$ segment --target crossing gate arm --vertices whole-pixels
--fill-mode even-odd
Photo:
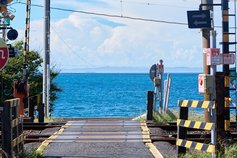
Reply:
[[[177,146],[180,146],[191,149],[191,148],[196,150],[203,151],[211,153],[215,153],[215,145],[202,143],[191,141],[182,139],[178,139],[176,143]]]
[[[181,107],[185,107],[200,108],[207,109],[207,108],[211,109],[215,109],[216,108],[215,101],[207,101],[191,100],[179,100],[178,102],[178,106]]]
[[[181,119],[177,119],[177,126],[180,126],[188,128],[200,129],[205,130],[214,130],[215,128],[215,123],[204,122],[198,121],[185,120]]]
[[[179,108],[180,106],[179,119],[177,119],[177,130],[178,132],[176,144],[177,146],[178,155],[187,153],[186,152],[186,148],[191,148],[196,150],[208,152],[213,154],[214,157],[215,153],[216,135],[216,125],[215,123],[207,122],[196,121],[188,120],[188,108],[197,108],[210,109],[214,111],[216,111],[215,107],[216,109],[215,101],[208,101],[188,100],[179,100],[178,103]],[[211,131],[211,144],[208,144],[202,143],[186,140],[187,130],[187,128],[190,128],[199,129]]]

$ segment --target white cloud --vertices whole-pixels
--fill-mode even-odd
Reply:
[[[58,20],[52,19],[51,26],[51,60],[62,69],[74,66],[80,67],[103,66],[129,66],[148,67],[163,58],[167,67],[181,67],[185,66],[190,67],[202,67],[201,34],[196,30],[191,30],[184,26],[138,21],[115,18],[101,17],[106,21],[103,23],[93,16],[73,13],[67,17]],[[165,8],[157,6],[145,7],[141,5],[134,5],[130,4],[123,8],[127,15],[139,17],[150,17],[158,19],[168,19],[172,21],[182,20],[181,22],[186,22],[186,10],[188,9],[177,7],[170,11],[165,10]],[[43,20],[31,21],[31,34],[31,49],[43,47]],[[78,3],[81,6],[89,6],[92,8],[85,8],[85,10],[91,10],[102,13],[104,12],[114,14],[114,7],[118,9],[116,11],[120,11],[120,7],[116,2],[112,2],[107,5],[111,6],[112,10],[108,8],[104,9],[88,3]],[[193,4],[192,2],[179,0],[181,1],[171,3],[171,1],[162,4],[178,5],[179,6],[185,3],[188,6]],[[114,22],[122,25],[112,26],[109,22]],[[64,3],[63,1],[59,1],[56,3]],[[77,3],[78,1],[74,0],[73,3]]]

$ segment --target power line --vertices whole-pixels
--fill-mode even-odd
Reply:
[[[154,6],[163,6],[168,7],[183,8],[191,8],[188,6],[184,6],[176,5],[172,5],[157,3],[147,2],[143,2],[131,1],[133,0],[127,1],[128,0],[122,2],[124,3],[137,4],[141,5]],[[112,1],[117,1],[118,3],[118,0],[114,0]]]
[[[170,21],[163,20],[149,19],[137,17],[133,17],[127,16],[117,15],[101,13],[92,12],[84,11],[69,9],[65,9],[57,7],[50,7],[51,9],[56,10],[68,12],[71,12],[84,14],[91,15],[102,16],[114,18],[119,18],[133,20],[149,22],[162,23],[176,25],[180,25],[187,26],[188,24],[186,23]],[[45,6],[35,4],[31,4],[32,6],[37,7],[43,8]],[[15,2],[17,3],[26,5],[26,3],[22,2]],[[216,28],[222,28],[222,26],[213,26]],[[231,29],[236,29],[235,27],[231,27]]]
[[[90,63],[86,60],[78,55],[71,47],[71,45],[70,47],[68,43],[67,45],[67,42],[63,39],[52,25],[50,25],[50,26],[56,34],[61,41],[69,48],[67,49],[70,49],[73,54],[74,54],[80,59],[84,62],[88,64],[89,66],[96,67],[96,66]]]
[[[169,24],[178,25],[182,25],[187,26],[188,24],[186,23],[170,21],[163,20],[149,19],[137,17],[133,17],[127,16],[117,15],[101,13],[92,12],[84,11],[69,9],[65,9],[57,7],[49,7],[54,10],[58,10],[67,12],[71,12],[84,14],[91,15],[102,16],[115,18],[119,18],[133,20],[143,21],[150,22],[162,23]],[[32,4],[32,6],[39,7],[43,7],[42,5]],[[18,2],[18,3],[26,5],[25,4],[27,3],[22,2]]]

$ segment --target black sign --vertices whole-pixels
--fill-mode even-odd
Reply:
[[[150,74],[149,72],[150,78],[153,82],[153,80],[156,76],[157,78],[157,72],[158,74],[157,70],[158,72],[157,65],[158,64],[153,64],[150,69]]]
[[[201,11],[197,10],[198,11],[187,11],[188,19],[188,27],[191,28],[211,28],[211,23],[210,10]]]

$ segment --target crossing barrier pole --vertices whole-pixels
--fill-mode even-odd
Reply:
[[[147,120],[152,120],[153,118],[153,107],[154,93],[153,91],[147,91]]]
[[[187,133],[187,128],[181,126],[177,126],[177,138],[182,139],[186,139]],[[188,107],[180,107],[179,116],[180,119],[187,120],[188,118]],[[186,153],[186,148],[181,146],[177,146],[177,152],[178,152],[177,154],[178,156]]]

